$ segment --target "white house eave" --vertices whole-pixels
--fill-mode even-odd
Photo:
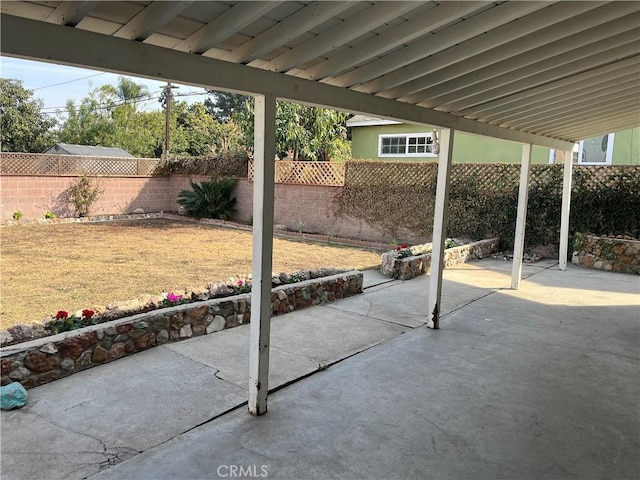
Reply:
[[[349,120],[345,123],[349,127],[371,126],[390,125],[401,124],[402,122],[384,119],[379,119],[377,120],[367,120],[355,121]]]
[[[433,125],[523,143],[531,143],[570,151],[574,142],[563,139],[557,139],[479,122],[454,115],[317,82],[205,57],[73,28],[2,14],[2,27],[0,47],[2,53],[11,56],[92,68],[155,79],[163,79],[185,84],[216,89],[265,95],[274,95],[279,98],[312,105],[323,106],[351,112],[367,114],[410,123]]]

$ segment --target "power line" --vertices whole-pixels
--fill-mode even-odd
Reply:
[[[66,84],[95,77],[98,76],[103,75],[107,72],[103,72],[101,73],[95,74],[83,77],[76,79],[63,82],[55,84],[44,86],[32,89],[34,91],[40,90],[42,89],[49,88]]]
[[[110,109],[114,107],[125,105],[135,100],[137,103],[141,103],[161,98],[161,95],[155,94],[147,94],[123,100],[106,105],[100,105],[94,108],[97,110],[106,110]],[[40,111],[49,110],[59,110],[68,112],[69,110],[67,106],[53,107],[42,107]],[[48,113],[47,111],[42,113]],[[75,107],[75,101],[74,104]]]
[[[140,103],[146,102],[152,100],[161,98],[161,95],[155,94],[146,94],[108,105],[102,105],[95,108],[98,110],[104,110],[124,105],[134,100]],[[58,111],[68,112],[69,111],[66,105],[57,107],[51,106],[45,106],[40,109],[43,113],[54,114]],[[172,96],[176,97],[185,97],[207,95],[209,94],[206,92],[200,92],[190,91],[192,92],[176,93]],[[50,111],[44,111],[46,110],[52,110]]]

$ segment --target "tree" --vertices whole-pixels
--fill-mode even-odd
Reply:
[[[66,103],[67,116],[58,133],[59,140],[66,143],[97,146],[119,146],[111,144],[114,129],[111,114],[116,104],[116,99],[113,87],[109,86],[104,86],[98,89],[91,90],[87,97],[83,98],[77,107],[71,99]]]
[[[172,135],[172,152],[175,154],[185,154],[191,156],[201,156],[211,152],[211,147],[213,143],[217,124],[216,120],[207,114],[205,106],[201,103],[196,103],[189,105],[185,102],[174,102],[172,116],[175,120],[174,132]]]
[[[43,100],[33,98],[33,91],[24,88],[21,80],[7,79],[0,79],[0,150],[17,152],[40,153],[53,144],[53,136],[51,129],[56,122],[42,113]]]
[[[121,78],[118,87],[111,85],[104,85],[89,92],[88,96],[82,99],[78,107],[71,101],[67,102],[67,117],[60,128],[59,135],[60,140],[65,142],[86,145],[94,145],[123,148],[135,156],[144,157],[156,157],[160,155],[164,138],[164,114],[159,111],[153,112],[137,111],[136,107],[140,92],[145,91],[143,85],[137,90],[128,79]]]
[[[111,115],[112,123],[112,133],[108,141],[114,146],[123,148],[135,156],[142,157],[160,157],[162,153],[164,144],[164,135],[165,117],[163,112],[159,111],[148,112],[144,111],[134,111],[132,105],[120,105],[115,107]]]
[[[124,77],[119,77],[117,86],[106,85],[100,88],[104,91],[113,94],[123,105],[132,105],[134,112],[137,108],[137,104],[140,99],[149,95],[149,90],[145,85],[136,83],[134,81]]]
[[[243,112],[246,108],[246,103],[252,100],[250,96],[240,94],[236,94],[211,90],[206,90],[213,97],[205,99],[204,104],[208,113],[220,123],[225,123],[232,119],[234,115]]]
[[[346,124],[347,114],[328,109],[313,107],[282,101],[278,101],[276,105],[276,154],[281,158],[289,155],[294,160],[315,160],[326,161],[331,158],[331,154],[340,152],[340,156],[343,160],[344,154],[348,149],[346,138]],[[254,106],[252,101],[245,102],[245,108],[234,116],[244,131],[248,146],[252,146],[253,138],[253,118]]]

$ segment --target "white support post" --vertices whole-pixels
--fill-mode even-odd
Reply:
[[[567,151],[563,153],[565,154],[564,163],[563,189],[562,196],[561,219],[559,258],[559,269],[564,272],[567,268],[568,246],[570,211],[570,206],[572,182],[572,151]]]
[[[438,164],[438,173],[433,226],[431,269],[428,297],[428,313],[427,328],[439,329],[443,271],[444,267],[444,256],[446,237],[446,227],[448,215],[449,199],[450,173],[452,162],[454,130],[442,129],[440,133],[440,148]]]
[[[254,175],[253,198],[253,260],[251,306],[249,371],[249,399],[248,404],[249,412],[254,415],[264,415],[267,411],[271,302],[272,260],[274,211],[275,131],[275,122],[276,100],[273,95],[260,95],[255,97],[254,138]]]
[[[523,144],[519,191],[514,246],[511,287],[514,290],[519,288],[521,277],[524,248],[529,184],[529,177],[532,148],[532,144]]]

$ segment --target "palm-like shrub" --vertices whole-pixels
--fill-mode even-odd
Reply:
[[[225,220],[231,218],[235,210],[234,206],[236,202],[236,198],[232,196],[237,180],[228,178],[218,178],[212,177],[211,180],[203,181],[199,183],[191,182],[192,190],[182,190],[178,196],[178,203],[184,207],[187,215],[197,218],[215,218]]]

